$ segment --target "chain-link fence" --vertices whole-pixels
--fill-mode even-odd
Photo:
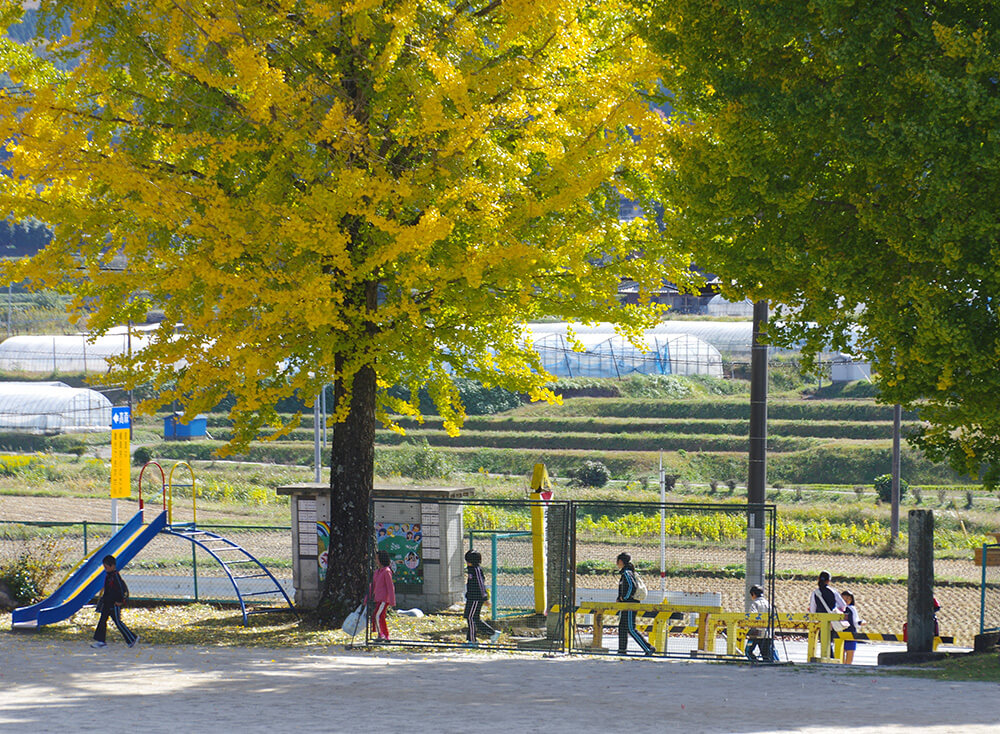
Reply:
[[[397,615],[391,620],[392,629],[379,627],[378,604],[371,611],[376,618],[365,632],[365,641],[385,636],[400,644],[489,645],[522,649],[571,650],[576,652],[675,655],[745,656],[742,639],[749,633],[764,640],[769,653],[774,619],[765,613],[758,625],[725,627],[724,612],[744,612],[748,514],[746,505],[672,504],[668,503],[451,500],[381,497],[372,502],[372,535],[376,551],[386,551],[395,582]],[[753,513],[759,533],[754,535],[766,598],[774,598],[775,511],[773,506],[756,506]],[[620,577],[616,559],[620,552],[628,552],[648,590],[643,603],[635,607],[634,627],[630,607],[618,602]],[[726,640],[726,631],[741,638],[738,651]],[[442,611],[426,621],[421,615],[424,610]],[[616,632],[606,637],[605,627]]]
[[[291,597],[293,593],[290,530],[289,526],[250,526],[198,524],[198,536],[162,533],[154,537],[123,570],[133,601],[188,600],[210,602],[234,602],[239,597],[230,575],[235,577],[245,601],[276,602],[282,599],[272,583],[246,556],[251,556],[265,566]],[[19,569],[27,585],[22,593],[33,595],[52,592],[83,560],[109,540],[116,530],[114,524],[103,522],[32,522],[0,521],[0,568]],[[212,540],[210,536],[218,536],[225,541]],[[183,527],[175,526],[175,531],[184,531]],[[242,550],[224,550],[234,546]],[[228,564],[229,574],[221,561]]]
[[[371,503],[373,550],[387,552],[393,574],[398,613],[387,622],[392,643],[414,645],[488,645],[510,649],[563,650],[566,638],[562,617],[567,591],[565,569],[570,535],[568,503],[544,503],[540,501],[455,499],[380,496]],[[371,609],[372,623],[364,633],[367,642],[385,634],[378,625],[378,604]],[[542,536],[531,531],[543,524],[546,528]],[[423,617],[423,610],[439,612],[432,617]],[[377,554],[372,553],[374,574]]]
[[[980,634],[1000,631],[1000,544],[989,544],[982,547],[980,559],[981,576],[980,627]]]
[[[741,643],[738,647],[728,644],[725,625],[717,624],[722,614],[745,612],[748,514],[746,505],[609,502],[574,502],[573,583],[577,610],[573,649],[578,651],[644,653],[651,647],[652,654],[671,656],[743,656],[747,626],[733,628]],[[759,506],[754,514],[760,518],[756,562],[760,564],[765,598],[774,601],[775,513],[773,506]],[[628,586],[632,579],[623,580],[616,558],[626,552],[647,589],[646,597],[633,613],[635,622],[620,615],[630,607],[615,603],[620,597],[620,584]],[[765,614],[752,633],[769,642],[773,639],[773,620]]]

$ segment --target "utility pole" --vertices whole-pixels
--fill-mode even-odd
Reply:
[[[899,529],[900,483],[901,477],[901,450],[900,445],[901,423],[901,404],[895,404],[893,411],[892,470],[891,497],[890,542],[893,546],[898,541]]]
[[[764,585],[764,564],[765,534],[763,505],[765,501],[767,422],[767,398],[768,382],[767,345],[762,342],[762,335],[766,327],[768,316],[768,301],[761,300],[754,303],[753,316],[753,331],[751,355],[751,372],[749,456],[749,475],[747,485],[747,499],[748,503],[745,590],[745,609],[749,610],[750,599],[749,590],[752,585]]]

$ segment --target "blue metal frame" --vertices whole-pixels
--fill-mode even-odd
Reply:
[[[294,611],[294,605],[281,585],[269,570],[257,559],[245,549],[225,537],[209,531],[199,530],[194,524],[166,526],[162,531],[163,533],[188,540],[195,546],[201,547],[222,567],[233,586],[240,605],[244,626],[248,626],[248,614],[245,601],[235,578],[227,565],[214,551],[199,540],[177,529],[184,528],[190,532],[204,533],[208,540],[223,541],[239,551],[249,560],[256,564],[274,584],[277,591],[281,593],[288,605],[290,610]],[[265,593],[275,593],[269,591]]]

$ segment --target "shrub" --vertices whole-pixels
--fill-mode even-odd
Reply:
[[[968,510],[973,508],[973,500],[974,498],[972,490],[966,490],[965,494],[966,500],[964,508]]]
[[[920,505],[922,502],[922,490],[918,487],[914,487],[912,490],[912,494],[915,505]]]
[[[135,449],[132,456],[132,463],[136,466],[142,466],[152,460],[152,452],[148,447],[142,446]]]
[[[635,398],[647,398],[658,399],[669,398],[676,399],[690,396],[694,392],[691,383],[683,377],[675,375],[632,375],[620,384],[620,391],[622,395]]]
[[[874,481],[874,488],[881,502],[886,503],[891,502],[892,478],[891,474],[884,474],[877,477]],[[899,500],[902,502],[909,485],[907,481],[901,478],[899,490],[900,494]]]
[[[376,472],[382,475],[397,474],[415,479],[429,479],[446,477],[451,473],[452,469],[446,456],[432,448],[425,440],[418,443],[409,443],[393,454],[391,458],[381,455],[377,457],[376,466]]]
[[[583,465],[575,472],[575,478],[582,486],[593,487],[604,487],[611,478],[611,473],[602,461],[585,461]]]
[[[0,581],[7,585],[15,600],[23,604],[31,604],[44,598],[46,589],[61,567],[63,560],[63,550],[58,538],[47,537],[25,540],[21,550],[8,560],[0,560]]]

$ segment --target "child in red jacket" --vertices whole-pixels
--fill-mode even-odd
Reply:
[[[390,566],[390,558],[388,552],[380,549],[377,553],[378,567],[373,576],[369,594],[373,604],[373,611],[371,617],[372,631],[377,635],[375,643],[384,643],[389,641],[389,634],[387,624],[387,614],[390,607],[394,606],[396,602],[392,570]]]

